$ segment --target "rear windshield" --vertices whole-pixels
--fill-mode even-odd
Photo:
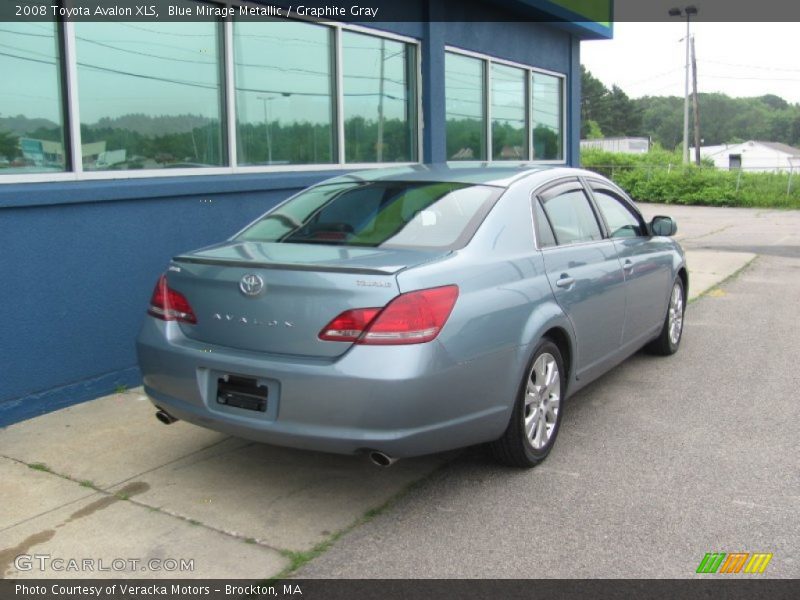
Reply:
[[[395,248],[460,248],[466,244],[504,189],[490,186],[447,182],[411,182],[381,181],[365,183],[341,183],[316,186],[298,195],[264,215],[237,236],[235,240],[289,243],[300,243]]]

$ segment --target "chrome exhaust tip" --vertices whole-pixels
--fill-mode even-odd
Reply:
[[[387,468],[393,465],[398,459],[391,457],[383,452],[375,451],[371,451],[368,453],[368,457],[371,462],[378,467]]]
[[[179,420],[162,409],[159,409],[156,413],[156,417],[162,424],[169,425]]]

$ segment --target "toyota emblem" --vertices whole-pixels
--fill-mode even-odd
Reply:
[[[247,296],[256,296],[263,292],[265,288],[264,280],[258,274],[245,274],[240,281],[239,286],[242,293]]]

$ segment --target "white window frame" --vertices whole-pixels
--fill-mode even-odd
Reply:
[[[66,106],[63,127],[69,140],[70,171],[4,174],[0,173],[0,184],[136,179],[193,176],[353,170],[407,166],[420,164],[423,158],[421,44],[419,39],[353,24],[323,21],[310,18],[292,17],[292,21],[304,21],[317,23],[333,30],[334,73],[332,71],[336,122],[334,126],[336,154],[334,162],[328,163],[273,165],[252,165],[242,166],[238,164],[233,37],[233,22],[229,19],[216,22],[222,40],[219,62],[223,70],[220,126],[223,130],[228,166],[175,169],[152,169],[108,171],[84,171],[82,162],[76,48],[74,23],[66,21],[59,24],[63,40],[60,56],[65,65],[66,79],[61,82]],[[341,38],[344,30],[405,43],[414,46],[415,62],[412,74],[417,79],[413,84],[416,113],[415,126],[417,160],[405,162],[345,163],[343,76]],[[246,2],[232,2],[233,6],[249,4]]]
[[[445,52],[475,58],[483,61],[484,79],[485,88],[483,92],[484,101],[486,105],[484,113],[486,118],[485,133],[486,139],[487,159],[479,162],[510,163],[518,163],[518,160],[493,160],[491,106],[491,69],[493,63],[522,69],[527,73],[525,90],[526,126],[526,136],[528,148],[528,159],[521,162],[528,162],[538,164],[553,164],[562,165],[566,164],[567,148],[567,82],[568,78],[566,74],[524,64],[490,55],[469,50],[454,46],[446,45]],[[533,151],[531,81],[532,75],[537,73],[553,76],[560,79],[561,89],[561,157],[557,159],[532,159]]]

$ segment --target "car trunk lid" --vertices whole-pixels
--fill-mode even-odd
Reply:
[[[319,340],[318,334],[327,323],[343,311],[355,308],[382,307],[399,294],[395,273],[405,268],[433,260],[449,252],[437,251],[345,247],[332,245],[250,242],[229,242],[176,257],[168,273],[168,285],[186,296],[197,317],[197,324],[180,323],[181,330],[189,338],[206,343],[253,351],[302,356],[335,357],[345,352],[352,344]]]

